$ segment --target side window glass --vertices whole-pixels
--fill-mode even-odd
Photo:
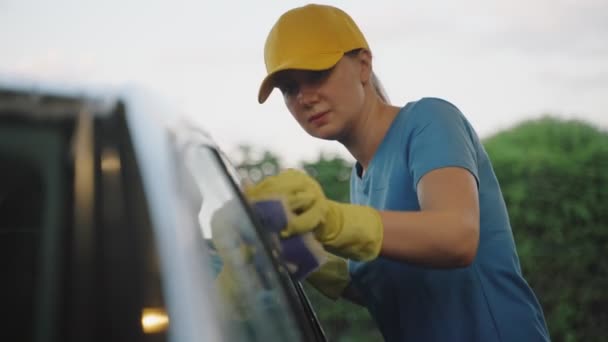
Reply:
[[[207,147],[189,147],[185,152],[185,160],[192,177],[196,183],[202,204],[198,213],[198,221],[203,235],[208,243],[209,255],[212,265],[215,292],[213,294],[217,302],[224,330],[231,340],[242,341],[267,341],[276,340],[297,341],[302,339],[292,311],[280,282],[279,275],[248,214],[247,208],[243,203],[223,165],[219,154]]]
[[[44,334],[52,336],[53,328],[46,320],[58,314],[60,305],[58,287],[61,271],[58,257],[61,253],[61,238],[67,224],[66,201],[71,190],[68,177],[62,172],[67,165],[62,164],[66,142],[60,131],[51,125],[43,127],[38,126],[0,122],[0,269],[2,276],[0,287],[0,316],[4,324],[0,330],[0,340],[30,340],[34,338],[37,329],[46,328]]]
[[[232,162],[224,153],[220,151],[219,154],[222,161],[225,166],[228,173],[236,185],[243,186],[245,185],[244,180],[241,176]]]

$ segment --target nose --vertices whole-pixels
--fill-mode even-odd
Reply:
[[[298,93],[296,97],[298,102],[302,105],[307,106],[313,105],[314,103],[318,102],[319,98],[317,86],[309,84],[302,83],[304,84],[300,84]]]

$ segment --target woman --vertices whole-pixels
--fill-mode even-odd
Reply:
[[[344,145],[357,161],[351,176],[351,205],[327,200],[316,181],[303,173],[291,170],[266,179],[246,192],[250,198],[280,195],[286,198],[294,217],[283,232],[283,236],[312,231],[329,252],[352,260],[349,269],[352,287],[356,289],[387,341],[549,341],[541,307],[522,275],[504,201],[489,159],[472,127],[455,106],[441,99],[426,98],[398,107],[389,105],[373,72],[371,51],[362,33],[352,19],[341,10],[330,6],[309,5],[288,11],[280,17],[270,32],[265,45],[265,60],[268,73],[261,86],[258,100],[263,103],[275,87],[281,90],[288,110],[307,133],[316,138],[334,140]],[[343,282],[330,280],[332,272],[319,275],[323,284],[335,286]]]

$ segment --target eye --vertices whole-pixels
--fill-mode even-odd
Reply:
[[[322,82],[329,77],[333,69],[333,68],[317,71],[311,71],[307,73],[307,82],[310,84],[317,84]]]
[[[282,92],[283,96],[295,96],[300,90],[300,86],[316,86],[322,84],[330,75],[334,68],[317,71],[293,71],[281,74],[276,79],[276,87]]]
[[[299,88],[297,83],[295,82],[285,82],[287,83],[282,83],[277,86],[283,94],[285,96],[291,96],[297,93],[297,92]]]

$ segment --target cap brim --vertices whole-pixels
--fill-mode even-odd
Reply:
[[[343,57],[344,53],[340,52],[325,54],[313,58],[309,57],[303,60],[294,60],[286,62],[272,70],[268,74],[264,79],[260,87],[258,95],[258,102],[261,104],[265,102],[271,93],[275,86],[274,81],[274,76],[278,73],[285,70],[303,70],[316,71],[325,70],[330,68],[337,64],[338,61]]]

